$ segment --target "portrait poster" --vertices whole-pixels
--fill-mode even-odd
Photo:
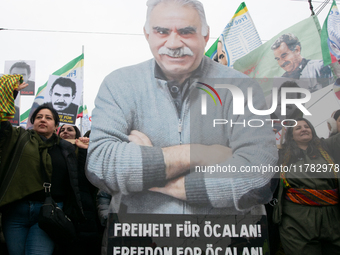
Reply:
[[[34,96],[35,94],[35,72],[36,68],[35,61],[33,60],[11,60],[9,61],[5,61],[5,74],[18,74],[23,76],[23,78],[24,82],[28,83],[28,86],[20,91],[21,96],[22,95],[29,96]]]
[[[66,77],[70,77],[76,79],[82,79],[83,75],[84,59],[84,54],[79,55],[79,56],[67,63],[59,69],[51,74]],[[32,105],[30,109],[29,109],[25,112],[21,114],[21,125],[26,125],[26,129],[32,129],[33,125],[29,120],[34,112],[37,108],[37,107],[45,102],[45,100],[44,96],[46,91],[47,83],[46,81],[42,86],[39,87],[35,96],[35,98]]]
[[[250,53],[236,61],[234,65],[235,69],[244,73],[252,78],[256,78],[260,85],[265,95],[268,108],[272,105],[273,88],[282,86],[284,81],[282,79],[290,80],[298,84],[299,88],[307,89],[311,94],[334,83],[334,78],[330,66],[325,66],[322,58],[320,34],[321,28],[316,16],[312,16],[290,27],[279,33],[271,39]],[[297,39],[299,46],[298,50],[303,60],[299,63],[295,63],[290,59],[285,58],[289,54],[294,55],[296,50],[287,51],[283,54],[277,55],[277,50],[284,43],[283,38],[288,37]],[[289,63],[294,63],[297,76],[291,76],[287,70]],[[281,140],[279,132],[277,134],[277,141]],[[319,110],[323,109],[319,104]],[[298,116],[294,114],[294,119]],[[276,126],[281,126],[282,122]],[[316,125],[321,123],[312,123]]]
[[[301,44],[301,55],[304,59],[311,60],[318,60],[322,61],[321,45],[319,32],[320,30],[320,26],[317,17],[312,16],[279,33],[271,39],[256,49],[245,56],[237,60],[234,64],[234,69],[242,72],[252,78],[258,78],[264,93],[267,97],[271,92],[273,79],[269,78],[281,77],[284,75],[285,71],[278,63],[271,48],[273,44],[281,35],[288,34],[292,34],[296,36]],[[311,81],[311,93],[325,86],[329,85],[332,81],[323,81],[324,84],[320,85],[313,84],[314,81]]]
[[[50,75],[45,92],[44,99],[44,103],[46,103],[57,111],[59,115],[60,123],[63,124],[75,124],[76,119],[78,111],[78,107],[80,103],[83,87],[83,80],[73,78],[69,77],[63,77],[55,75]]]

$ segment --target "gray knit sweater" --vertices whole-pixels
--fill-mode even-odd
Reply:
[[[242,74],[204,57],[200,67],[199,77],[190,81],[189,96],[184,98],[182,112],[178,114],[165,80],[154,78],[155,63],[153,59],[139,64],[114,71],[104,79],[97,96],[92,118],[91,137],[88,153],[87,176],[94,185],[113,196],[111,204],[112,210],[117,212],[123,203],[128,213],[203,214],[229,214],[246,213],[254,206],[268,202],[272,195],[271,179],[274,174],[250,173],[234,174],[232,179],[227,172],[218,175],[191,172],[185,176],[186,202],[158,193],[147,191],[151,187],[165,185],[165,165],[161,148],[181,144],[198,143],[206,145],[217,144],[225,145],[233,149],[233,158],[221,164],[235,166],[238,170],[243,166],[276,164],[277,154],[274,135],[270,122],[264,121],[269,116],[254,116],[245,105],[245,115],[233,115],[232,95],[228,89],[218,90],[224,106],[216,106],[208,95],[208,113],[205,117],[200,115],[201,99],[199,92],[206,93],[195,88],[197,80],[214,86],[212,78],[233,78],[229,81],[241,88],[246,99],[247,87],[254,86],[253,80]],[[154,147],[139,146],[128,141],[128,136],[132,130],[137,130],[147,135]],[[265,100],[260,87],[255,84],[253,102],[255,109],[266,109]],[[213,119],[224,119],[241,123],[245,120],[246,125],[219,125],[213,129],[212,124]],[[263,120],[266,124],[259,128],[250,128],[246,122],[251,119]],[[179,133],[180,123],[182,128]]]

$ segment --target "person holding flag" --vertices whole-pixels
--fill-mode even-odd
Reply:
[[[9,254],[37,254],[45,255],[53,253],[55,243],[47,233],[39,227],[39,213],[45,199],[43,170],[45,171],[51,182],[51,193],[59,208],[63,209],[66,214],[76,223],[84,218],[78,183],[78,169],[84,160],[76,155],[76,148],[70,143],[57,137],[55,131],[59,124],[59,116],[55,109],[44,104],[34,110],[30,120],[33,126],[33,130],[26,130],[21,127],[17,128],[12,126],[5,118],[1,118],[0,133],[0,155],[1,161],[0,170],[0,207],[2,214],[2,226]],[[7,91],[13,93],[13,87],[18,91],[29,85],[26,83],[13,86],[7,83],[2,83],[7,87]],[[14,97],[10,96],[3,104],[4,108],[14,105]],[[79,142],[75,144],[80,148],[88,146]]]

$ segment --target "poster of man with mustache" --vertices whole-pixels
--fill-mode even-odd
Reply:
[[[47,88],[45,95],[45,99],[44,103],[46,103],[50,106],[54,108],[59,113],[60,123],[74,124],[76,120],[77,113],[78,107],[82,93],[83,85],[83,81],[76,79],[67,77],[63,77],[52,75],[49,78]]]
[[[271,39],[245,56],[235,61],[233,68],[242,72],[253,78],[257,78],[259,83],[262,88],[265,95],[268,108],[272,105],[272,92],[273,88],[277,88],[278,93],[276,96],[281,97],[280,88],[288,86],[292,87],[308,89],[311,94],[335,82],[331,67],[323,63],[321,50],[320,35],[317,29],[321,26],[315,17],[310,17],[282,31]],[[270,117],[273,119],[289,119],[297,117],[297,112],[295,106],[290,109],[286,108],[287,114],[283,116],[279,113],[282,109],[277,105],[275,113]],[[299,93],[288,93],[287,97],[291,99],[305,98]]]
[[[313,92],[325,86],[330,84],[328,79],[332,77],[331,70],[329,66],[324,66],[322,59],[318,60],[313,60],[304,58],[301,54],[301,44],[298,38],[294,34],[290,33],[286,33],[281,35],[272,45],[271,48],[273,51],[275,59],[280,66],[285,72],[282,77],[297,79],[304,78],[313,78],[317,79],[317,83],[309,88],[310,92]]]

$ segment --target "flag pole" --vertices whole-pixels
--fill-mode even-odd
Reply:
[[[83,108],[84,102],[84,68],[82,68],[81,75],[81,77],[80,77],[83,81],[83,86],[81,98],[82,106]],[[80,120],[80,132],[83,136],[82,132],[83,126],[83,117],[81,117]],[[82,45],[82,53],[84,56],[84,45]]]
[[[309,4],[309,7],[311,11],[311,16],[314,16],[315,14],[313,9],[312,0],[308,0]]]

